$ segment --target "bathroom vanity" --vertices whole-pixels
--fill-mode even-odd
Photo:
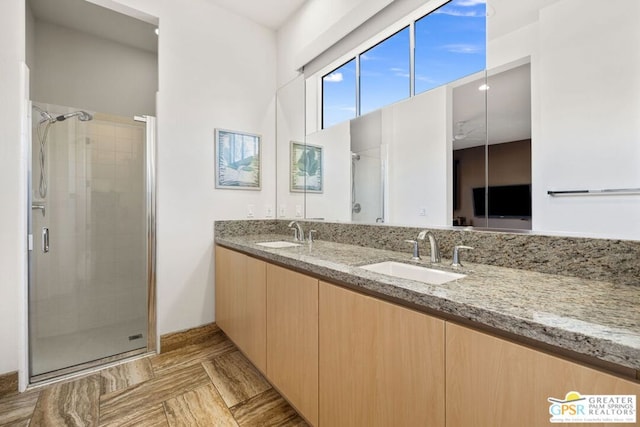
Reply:
[[[443,245],[443,263],[431,265],[426,248],[421,261],[411,261],[410,248],[395,250],[392,243],[381,243],[390,235],[411,239],[413,230],[399,227],[372,226],[371,246],[359,246],[323,239],[322,230],[313,244],[303,242],[285,247],[267,247],[261,243],[291,241],[281,221],[229,221],[216,224],[216,322],[268,379],[312,425],[329,426],[421,425],[448,426],[547,425],[551,416],[549,398],[562,400],[570,390],[586,395],[640,395],[640,289],[638,285],[540,272],[464,261],[462,267],[452,268],[448,245]],[[360,266],[385,261],[396,261],[465,275],[439,285],[404,279],[364,269]]]

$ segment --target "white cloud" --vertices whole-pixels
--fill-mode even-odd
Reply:
[[[473,18],[486,16],[486,11],[484,14],[482,10],[474,9],[476,10],[464,10],[468,8],[486,4],[486,0],[458,0],[453,2],[448,6],[438,9],[433,13],[461,17],[469,17]]]
[[[340,72],[336,72],[326,76],[323,80],[326,82],[332,82],[330,83],[338,82],[342,82],[343,80],[343,74]]]
[[[351,112],[355,113],[355,106],[350,106],[342,104],[343,105],[326,105],[326,110],[331,111],[344,111]]]
[[[471,7],[482,4],[486,4],[486,0],[458,0],[458,1],[454,3],[454,5],[464,7]]]
[[[449,52],[455,53],[468,54],[472,54],[477,53],[482,51],[481,47],[477,45],[467,44],[451,44],[447,45],[443,45],[441,48]]]
[[[395,76],[399,77],[408,78],[410,77],[410,75],[405,69],[399,68],[394,67],[389,70],[393,72]]]
[[[451,16],[464,17],[469,17],[474,18],[479,17],[483,17],[486,15],[485,14],[477,12],[478,11],[465,11],[452,9],[448,9],[446,10],[438,10],[433,13],[438,14],[442,14]]]
[[[436,80],[430,77],[422,75],[416,75],[415,78],[417,80],[426,82],[431,83],[436,83]]]

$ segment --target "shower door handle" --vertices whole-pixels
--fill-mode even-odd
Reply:
[[[46,253],[49,252],[49,230],[47,227],[43,227],[42,230],[42,251]]]

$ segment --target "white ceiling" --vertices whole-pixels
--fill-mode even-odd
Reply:
[[[293,13],[299,9],[307,0],[262,0],[258,1],[254,0],[208,0],[228,10],[235,12],[240,15],[244,16],[255,22],[274,30],[279,29]]]
[[[486,80],[490,88],[488,91],[481,91],[477,88],[486,81],[484,76],[453,88],[453,149],[460,149],[483,145],[487,136],[489,144],[493,144],[530,139],[531,135],[531,106],[530,63],[524,63],[495,74],[489,75]],[[455,136],[460,130],[464,137],[456,140]],[[461,129],[456,125],[462,123]]]
[[[35,19],[51,23],[152,52],[157,52],[157,37],[154,32],[156,26],[142,21],[113,11],[84,0],[26,0]],[[275,30],[282,26],[291,15],[308,0],[207,0],[212,3],[243,16],[259,24]]]

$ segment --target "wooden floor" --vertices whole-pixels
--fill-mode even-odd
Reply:
[[[126,363],[70,382],[60,383],[20,394],[16,393],[0,398],[0,426],[244,426],[307,426],[304,421],[237,349],[218,328],[200,342],[179,347],[158,355]]]

